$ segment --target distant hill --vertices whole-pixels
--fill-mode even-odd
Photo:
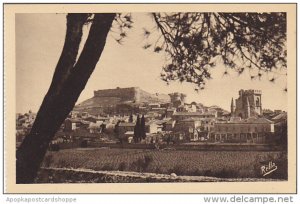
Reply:
[[[154,103],[170,103],[170,97],[166,94],[152,94],[145,91],[137,87],[131,87],[127,88],[121,88],[100,90],[94,91],[94,95],[93,97],[82,102],[75,106],[73,110],[81,112],[84,111],[95,115],[104,113],[121,112],[131,111],[132,109],[136,108],[141,105],[145,104]]]

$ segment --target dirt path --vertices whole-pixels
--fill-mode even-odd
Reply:
[[[248,178],[221,178],[202,176],[178,176],[174,174],[166,174],[144,173],[137,172],[119,171],[97,171],[89,169],[82,169],[60,168],[42,168],[37,181],[39,183],[99,183],[103,182],[114,183],[129,183],[162,182],[247,182],[270,181],[281,181],[277,179]]]

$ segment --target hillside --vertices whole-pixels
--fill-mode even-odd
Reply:
[[[137,87],[131,87],[129,88],[121,88],[101,90],[95,91],[93,97],[82,102],[76,105],[74,108],[75,111],[83,111],[87,112],[91,114],[95,114],[108,113],[117,111],[121,107],[127,109],[136,108],[141,105],[148,103],[170,103],[170,97],[166,94],[152,94],[145,91]]]
[[[145,91],[141,90],[140,91],[140,98],[141,96],[140,101],[142,103],[169,103],[170,101],[170,96],[166,94],[158,94],[160,93],[151,94]]]

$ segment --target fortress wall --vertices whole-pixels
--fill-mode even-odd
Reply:
[[[140,93],[139,88],[135,87],[131,87],[127,88],[123,88],[109,89],[94,91],[94,96],[97,97],[116,97],[121,99],[121,101],[137,101],[138,103],[140,96],[139,98]]]

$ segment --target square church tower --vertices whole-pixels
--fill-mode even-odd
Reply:
[[[239,98],[235,99],[235,104],[233,99],[232,98],[231,107],[231,115],[235,117],[240,117],[244,119],[245,118],[254,117],[262,114],[262,108],[261,97],[262,93],[261,90],[243,90],[242,88],[239,92]]]

